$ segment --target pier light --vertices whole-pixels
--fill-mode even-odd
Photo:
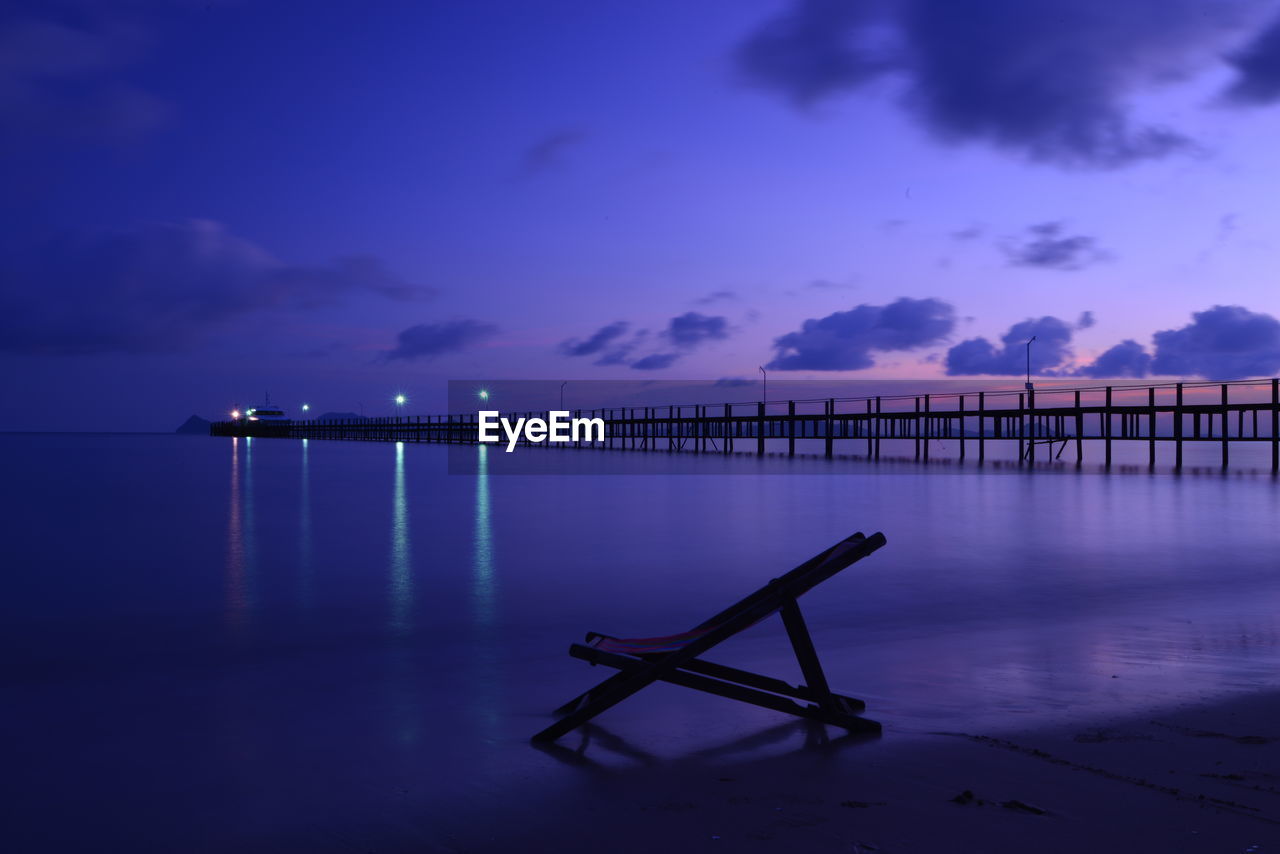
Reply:
[[[305,403],[304,402],[301,406],[301,411],[306,412],[310,410],[310,408],[309,404]]]
[[[407,400],[406,396],[403,394],[397,394],[394,399],[395,405],[404,405]]]
[[[482,400],[487,401],[489,398],[489,391],[486,389],[481,389],[478,393],[478,397]]]
[[[232,410],[230,413],[230,417],[234,420],[239,420],[241,416],[241,412],[238,410]]]

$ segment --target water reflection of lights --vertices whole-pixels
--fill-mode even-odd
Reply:
[[[409,524],[409,515],[406,491],[404,444],[398,441],[395,446],[395,462],[393,488],[390,572],[389,590],[391,606],[391,627],[394,634],[405,636],[412,630],[413,584]]]
[[[493,551],[490,492],[488,474],[487,445],[478,445],[476,477],[473,564],[473,616],[478,627],[491,628],[495,620],[495,587],[493,575]]]
[[[473,714],[481,730],[481,737],[490,742],[500,739],[501,717],[498,711],[501,705],[500,684],[502,661],[499,648],[497,605],[497,585],[494,570],[494,549],[487,445],[477,445],[472,572],[472,668],[477,680],[473,703]]]
[[[309,440],[304,437],[301,441],[301,472],[299,520],[299,602],[305,608],[311,605],[313,597],[313,576],[311,513],[309,481]]]
[[[232,445],[226,576],[226,611],[228,626],[237,635],[245,629],[251,604],[250,584],[253,559],[253,521],[252,438],[244,437],[244,470],[242,476],[240,466],[241,449],[239,437],[232,437]]]

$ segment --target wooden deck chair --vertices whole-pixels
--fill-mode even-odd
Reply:
[[[685,633],[661,637],[624,639],[588,632],[585,644],[572,644],[569,655],[596,664],[603,664],[621,671],[555,710],[562,718],[535,735],[533,741],[554,741],[657,680],[667,682],[861,732],[880,732],[880,724],[857,715],[866,707],[862,701],[831,692],[796,600],[809,590],[886,544],[884,535],[855,533]],[[785,681],[699,659],[699,655],[767,617],[779,611],[806,683],[795,687]]]

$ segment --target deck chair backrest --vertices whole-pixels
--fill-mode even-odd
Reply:
[[[763,618],[777,609],[788,599],[793,600],[863,557],[885,545],[885,537],[879,532],[868,537],[857,532],[816,555],[785,574],[777,578],[695,627],[693,631],[703,630],[722,623],[743,612],[768,603],[768,607],[758,617]]]

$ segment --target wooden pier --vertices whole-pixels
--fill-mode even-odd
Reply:
[[[1083,464],[1086,444],[1102,450],[1102,464],[1111,466],[1114,443],[1146,443],[1149,466],[1156,466],[1157,445],[1173,443],[1173,469],[1181,470],[1185,443],[1219,443],[1222,468],[1228,467],[1232,444],[1269,442],[1271,472],[1280,471],[1280,378],[1219,383],[1191,382],[844,398],[610,408],[571,411],[573,418],[601,418],[605,426],[604,441],[540,444],[552,448],[602,448],[668,452],[765,454],[767,444],[794,456],[798,441],[817,440],[828,458],[840,450],[879,460],[883,443],[904,439],[914,444],[914,458],[928,460],[933,440],[955,441],[959,459],[985,460],[990,443],[1017,448],[1018,461],[1059,460],[1070,447],[1075,464]],[[287,422],[229,421],[212,424],[211,435],[458,444],[478,443],[477,413],[323,421],[302,420]],[[503,417],[548,417],[545,412],[503,412]]]

